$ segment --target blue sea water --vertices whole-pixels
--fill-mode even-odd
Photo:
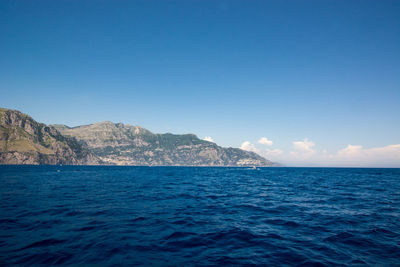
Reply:
[[[400,169],[297,168],[262,168],[255,170],[244,168],[172,167],[105,167],[83,166],[0,166],[0,266],[21,265],[25,266],[58,264],[73,265],[92,264],[101,266],[118,265],[164,265],[182,266],[245,265],[364,266],[400,266]]]

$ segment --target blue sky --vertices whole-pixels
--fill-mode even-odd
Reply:
[[[349,145],[362,147],[362,153],[400,143],[400,1],[141,1],[5,1],[0,1],[0,106],[20,110],[45,123],[61,123],[73,126],[107,120],[140,125],[154,132],[194,133],[201,137],[210,136],[218,145],[238,147],[254,150],[267,157],[295,165],[329,165],[329,157],[324,159],[322,153],[335,157]],[[295,142],[301,142],[316,153],[308,157],[295,157],[298,147]],[[394,146],[394,154],[387,166],[400,165],[399,149]],[[257,143],[261,136],[273,141],[272,145]],[[242,146],[247,140],[253,147]],[[366,158],[362,165],[371,165]]]

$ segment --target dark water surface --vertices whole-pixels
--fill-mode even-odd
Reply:
[[[27,266],[43,264],[149,265],[345,265],[400,266],[400,169],[278,168],[263,168],[256,170],[241,168],[145,167],[12,166],[0,166],[0,266],[17,264]]]

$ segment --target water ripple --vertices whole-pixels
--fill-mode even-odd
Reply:
[[[0,265],[83,265],[118,266],[124,265],[187,266],[247,265],[288,266],[400,266],[400,169],[262,168],[256,171],[245,168],[127,167],[39,166],[0,166]]]

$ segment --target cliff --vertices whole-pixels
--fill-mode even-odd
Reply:
[[[66,137],[61,134],[53,127],[37,122],[29,116],[18,111],[0,108],[0,164],[72,164],[76,165],[85,164],[99,164],[100,160],[95,156],[83,145],[77,142],[74,138]]]
[[[72,128],[64,125],[52,125],[63,134],[67,136],[74,137],[83,144],[87,145],[93,153],[106,163],[120,165],[169,165],[192,166],[272,166],[275,164],[254,153],[235,148],[224,148],[219,146],[214,143],[202,140],[192,134],[177,135],[169,133],[163,134],[155,134],[141,127],[127,124],[107,122],[101,122],[93,124],[75,127]]]
[[[65,125],[47,125],[37,122],[29,116],[15,110],[0,108],[0,164],[59,164],[92,165],[102,164],[109,165],[193,166],[277,166],[271,162],[255,153],[235,148],[223,148],[214,143],[203,140],[192,134],[177,135],[169,133],[163,134],[155,134],[141,127],[121,123],[103,122],[75,127],[69,127]]]

